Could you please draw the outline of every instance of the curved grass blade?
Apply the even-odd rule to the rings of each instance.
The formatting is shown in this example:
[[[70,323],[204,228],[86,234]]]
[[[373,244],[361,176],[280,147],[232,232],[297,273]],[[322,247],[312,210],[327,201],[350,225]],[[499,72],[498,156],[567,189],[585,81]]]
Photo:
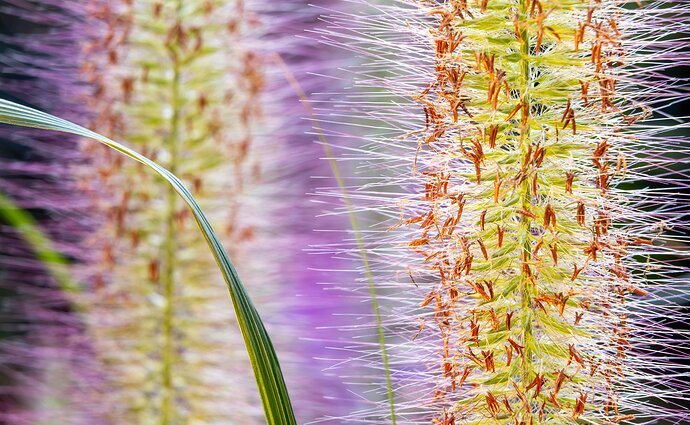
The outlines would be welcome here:
[[[241,282],[237,273],[226,252],[196,200],[180,180],[173,174],[153,161],[126,147],[97,133],[63,119],[0,98],[0,122],[20,126],[51,130],[74,134],[95,140],[149,167],[168,182],[190,207],[197,223],[205,238],[228,286],[234,309],[256,379],[268,425],[296,425],[296,421],[278,359],[271,341],[258,313]]]
[[[45,266],[47,270],[54,279],[61,290],[66,292],[73,293],[77,292],[81,289],[72,278],[67,270],[66,266],[69,262],[65,257],[54,248],[51,240],[40,228],[38,224],[28,212],[16,205],[4,194],[0,192],[0,217],[9,225],[15,229],[32,249],[37,259]]]

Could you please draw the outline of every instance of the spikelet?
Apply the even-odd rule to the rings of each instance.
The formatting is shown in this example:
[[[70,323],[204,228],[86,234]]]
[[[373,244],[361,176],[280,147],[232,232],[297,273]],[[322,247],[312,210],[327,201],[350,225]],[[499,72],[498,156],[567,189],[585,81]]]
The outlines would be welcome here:
[[[261,121],[259,96],[263,86],[262,60],[245,38],[259,22],[239,1],[95,1],[87,6],[97,30],[86,50],[83,71],[95,91],[88,106],[98,114],[90,126],[115,139],[125,141],[185,180],[220,234],[240,272],[259,300],[277,294],[271,285],[273,257],[256,248],[257,230],[266,225],[269,210],[250,196],[252,191],[265,191],[259,184],[268,147],[257,148],[254,134]],[[86,144],[85,150],[94,163],[87,170],[95,203],[108,219],[91,243],[101,256],[91,269],[93,296],[84,301],[91,308],[88,315],[99,353],[111,373],[113,383],[111,416],[116,423],[159,424],[196,424],[261,423],[263,419],[260,402],[226,288],[186,206],[147,171],[117,155]],[[264,317],[272,312],[263,308]]]
[[[99,394],[104,388],[84,326],[63,286],[76,286],[65,273],[59,279],[50,272],[51,268],[36,257],[38,245],[27,242],[28,231],[19,231],[8,224],[5,213],[13,208],[3,204],[0,235],[0,423],[9,425],[76,424],[106,424],[102,413],[107,407],[102,404]],[[5,97],[78,121],[87,113],[78,100],[80,94],[79,69],[73,58],[78,57],[83,12],[71,3],[49,0],[3,2],[0,12],[2,52],[0,56],[0,87]],[[69,262],[82,263],[89,257],[79,250],[79,244],[89,233],[93,223],[85,214],[89,200],[78,188],[72,169],[83,161],[73,138],[30,129],[2,127],[0,191],[17,207],[31,214],[37,224],[35,229],[51,242],[52,247],[44,246],[39,248],[59,251]]]
[[[688,369],[679,362],[688,351],[687,339],[664,321],[668,316],[681,326],[689,320],[669,297],[687,290],[686,270],[677,261],[659,262],[660,255],[682,259],[687,237],[667,233],[668,226],[685,229],[678,203],[688,200],[674,192],[673,155],[688,152],[669,131],[687,128],[687,123],[661,121],[665,106],[688,97],[680,82],[658,72],[668,65],[688,65],[690,56],[682,47],[687,41],[687,3],[562,0],[458,0],[450,1],[410,1],[369,7],[362,15],[335,14],[328,18],[332,28],[321,32],[325,43],[340,45],[371,58],[358,72],[359,105],[337,104],[345,119],[370,119],[366,149],[374,175],[363,188],[361,205],[384,218],[369,238],[380,288],[391,288],[386,329],[401,329],[391,349],[400,423],[473,424],[678,423],[688,420],[681,402],[688,395]],[[351,415],[362,423],[390,422],[389,409],[382,394],[378,408]],[[643,189],[652,181],[658,189]]]

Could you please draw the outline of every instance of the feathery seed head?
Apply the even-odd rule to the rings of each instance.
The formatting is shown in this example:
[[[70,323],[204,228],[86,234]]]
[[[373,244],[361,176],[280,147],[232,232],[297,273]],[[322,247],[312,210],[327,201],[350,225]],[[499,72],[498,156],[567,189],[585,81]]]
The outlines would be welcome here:
[[[312,166],[301,145],[307,142],[291,128],[304,115],[275,58],[276,38],[294,32],[299,22],[283,10],[241,1],[93,1],[89,8],[97,32],[86,48],[84,71],[95,92],[91,106],[99,114],[91,126],[118,140],[126,140],[186,181],[217,229],[223,231],[227,247],[242,276],[260,305],[285,367],[295,383],[310,382],[318,372],[308,358],[312,353],[299,353],[294,342],[301,329],[283,317],[294,307],[287,295],[313,282],[313,276],[301,283],[305,260],[290,252],[307,247],[312,235],[302,235],[310,219],[299,206],[303,200],[300,183]],[[199,237],[187,209],[173,192],[160,193],[158,181],[112,152],[86,146],[100,177],[92,186],[95,202],[110,220],[93,242],[100,247],[102,258],[92,269],[95,297],[90,299],[92,324],[102,358],[115,372],[113,397],[119,410],[112,412],[117,421],[175,423],[260,423],[262,415],[241,339],[231,314],[225,286],[217,275],[203,240]],[[323,399],[306,384],[292,389],[299,415],[311,418],[320,413]],[[288,50],[293,56],[287,59],[288,67],[299,62],[306,52]]]
[[[0,190],[3,194],[0,235],[0,293],[2,297],[0,311],[0,362],[1,366],[0,423],[17,425],[56,422],[74,424],[106,424],[99,394],[103,389],[103,383],[84,324],[74,306],[69,291],[78,286],[64,274],[59,279],[37,251],[40,244],[28,234],[35,232],[41,240],[49,240],[51,246],[40,246],[44,250],[59,253],[66,261],[80,263],[88,261],[88,254],[79,248],[92,229],[93,221],[87,216],[88,198],[79,188],[73,170],[85,160],[77,150],[69,148],[77,142],[71,137],[31,129],[3,128],[0,161]],[[0,12],[1,25],[0,89],[6,97],[70,119],[80,120],[88,113],[78,99],[83,92],[79,79],[79,65],[72,60],[79,55],[79,40],[82,33],[83,11],[70,2],[48,0],[3,2]],[[22,213],[13,212],[16,207],[32,218],[24,218]],[[24,222],[20,228],[13,227],[19,222]],[[5,204],[5,196],[13,205]]]
[[[91,126],[118,140],[125,140],[185,180],[223,237],[246,282],[250,282],[260,298],[276,296],[271,267],[262,267],[254,260],[258,239],[270,219],[251,193],[261,189],[267,147],[256,146],[255,129],[262,120],[260,97],[264,86],[263,59],[246,38],[258,25],[257,19],[241,2],[209,1],[93,1],[89,8],[96,33],[86,48],[83,70],[95,93],[89,106],[98,114]],[[96,205],[109,219],[92,242],[100,248],[101,260],[92,266],[93,296],[88,296],[89,316],[100,356],[112,372],[114,408],[110,413],[117,422],[174,424],[187,423],[259,423],[262,419],[261,406],[225,287],[187,209],[172,190],[161,192],[160,182],[136,164],[126,163],[120,155],[90,145],[86,147],[100,178],[88,176]]]
[[[672,183],[652,169],[668,167],[670,156],[684,147],[649,118],[661,116],[665,104],[688,97],[676,81],[656,72],[671,61],[687,65],[690,56],[678,48],[687,38],[687,6],[681,3],[562,0],[451,0],[399,2],[371,7],[379,12],[360,16],[333,15],[330,19],[334,29],[322,32],[326,43],[341,44],[372,58],[359,72],[359,91],[370,100],[357,106],[337,105],[349,115],[371,118],[371,164],[389,169],[370,178],[363,203],[386,218],[388,230],[370,242],[378,251],[380,285],[400,288],[391,303],[388,329],[407,327],[392,348],[401,416],[414,423],[463,424],[617,423],[681,419],[686,415],[673,405],[687,393],[687,385],[663,377],[688,373],[666,348],[674,334],[660,319],[678,308],[662,298],[667,291],[684,291],[676,263],[663,264],[667,272],[652,275],[649,262],[663,253],[681,255],[673,245],[686,239],[661,234],[660,221],[678,220],[672,200],[663,199],[669,190],[644,190],[631,181]],[[427,371],[408,365],[412,355]],[[646,346],[656,339],[663,348],[653,351]]]

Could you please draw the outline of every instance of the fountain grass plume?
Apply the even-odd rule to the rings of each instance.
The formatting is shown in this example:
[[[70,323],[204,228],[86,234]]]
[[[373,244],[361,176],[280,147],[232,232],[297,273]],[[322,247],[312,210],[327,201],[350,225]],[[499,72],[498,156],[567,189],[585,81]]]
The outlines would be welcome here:
[[[49,134],[31,129],[3,131],[0,159],[0,190],[2,194],[2,227],[0,233],[0,282],[3,301],[0,316],[0,362],[2,366],[0,400],[0,422],[10,424],[42,424],[52,421],[73,424],[94,424],[107,423],[101,412],[108,407],[100,403],[98,395],[103,389],[103,383],[83,324],[68,293],[78,291],[79,287],[65,267],[67,263],[88,262],[88,255],[80,249],[80,243],[90,233],[93,221],[86,215],[88,200],[78,187],[72,168],[83,162],[83,157],[66,146],[75,143],[74,138]],[[79,119],[88,113],[79,101],[82,90],[79,80],[79,65],[72,60],[78,56],[83,12],[71,2],[27,1],[3,2],[0,8],[3,30],[0,36],[1,53],[0,89],[4,96],[74,119]]]
[[[234,257],[244,256],[244,272],[263,284],[257,291],[274,312],[299,315],[298,325],[280,320],[271,326],[280,329],[284,347],[292,375],[303,419],[310,420],[321,415],[327,404],[331,411],[337,411],[335,399],[343,399],[343,390],[313,362],[315,342],[307,349],[296,349],[293,341],[327,322],[315,316],[332,307],[323,305],[323,296],[317,297],[321,306],[318,311],[297,304],[284,296],[294,292],[307,293],[313,308],[316,282],[322,275],[308,268],[314,261],[299,249],[307,248],[319,235],[311,232],[312,216],[294,205],[302,202],[318,158],[304,132],[304,110],[293,90],[284,84],[284,71],[273,59],[278,51],[285,56],[290,72],[296,71],[310,91],[317,80],[305,75],[318,64],[314,57],[323,50],[308,49],[294,36],[313,23],[314,11],[306,7],[303,14],[255,3],[244,5],[241,1],[221,8],[222,14],[209,18],[217,9],[209,2],[200,9],[178,8],[178,21],[196,36],[195,43],[210,39],[212,48],[190,54],[181,79],[194,78],[208,63],[219,68],[216,78],[199,85],[187,81],[166,82],[165,58],[153,68],[155,82],[148,80],[151,64],[145,60],[169,53],[185,41],[164,38],[155,22],[171,21],[169,11],[161,2],[140,3],[134,7],[128,2],[91,2],[86,9],[91,18],[84,21],[85,60],[80,64],[84,76],[94,91],[82,99],[97,112],[92,123],[112,137],[133,137],[148,155],[168,154],[165,146],[145,139],[149,129],[151,140],[158,138],[157,132],[171,131],[164,121],[166,108],[152,108],[145,96],[158,97],[163,90],[179,85],[179,98],[221,82],[227,86],[223,100],[199,97],[196,114],[183,106],[187,123],[200,117],[214,122],[200,124],[209,131],[200,138],[223,139],[215,146],[206,145],[206,152],[192,149],[200,140],[183,140],[184,164],[188,157],[221,150],[224,141],[229,149],[224,158],[232,161],[194,168],[183,176],[198,192],[203,181],[206,189],[212,167],[219,175],[236,168],[230,180],[241,187],[246,176],[252,181],[245,195],[242,189],[205,193],[206,202],[215,202],[217,216],[224,203],[232,203],[226,238],[238,240],[238,233],[231,229],[239,223],[255,221],[256,226],[246,226],[239,234],[242,244],[234,244]],[[141,328],[159,321],[155,316],[160,308],[151,308],[145,321],[118,316],[128,314],[128,305],[117,295],[126,292],[134,299],[138,291],[109,282],[125,269],[132,285],[140,283],[142,275],[158,275],[162,266],[144,244],[160,245],[154,234],[141,235],[143,228],[155,227],[161,216],[143,210],[157,205],[139,191],[122,190],[117,184],[130,184],[132,178],[157,193],[153,179],[148,180],[140,167],[128,167],[114,153],[84,144],[90,163],[82,169],[84,186],[90,187],[95,210],[105,216],[99,231],[81,246],[93,254],[85,272],[96,295],[86,294],[81,297],[104,362],[112,377],[113,390],[108,398],[118,405],[108,412],[113,420],[150,420],[175,421],[173,409],[160,407],[179,395],[175,390],[175,371],[165,366],[165,358],[152,354],[160,340],[146,340],[155,330]],[[167,388],[161,391],[155,381],[145,388],[129,375],[122,373],[121,358],[138,353],[102,354],[109,347],[133,347],[152,359],[143,366],[159,370]],[[234,403],[237,418],[251,410],[258,421],[258,402],[251,387],[246,388],[252,403]],[[187,343],[172,335],[164,348],[168,353],[183,350]],[[223,40],[237,42],[237,47],[223,57],[217,44]],[[155,289],[132,301],[137,305],[155,301]],[[227,136],[230,130],[243,129],[246,137],[239,143]],[[138,270],[131,258],[143,261],[142,250],[150,254],[149,263]],[[140,340],[124,341],[122,331],[128,325]],[[237,383],[247,381],[247,367],[237,366]],[[279,252],[252,262],[250,252]],[[270,198],[272,214],[257,214]],[[200,33],[197,26],[204,18],[213,23]],[[316,385],[330,390],[317,394],[306,390]],[[144,404],[153,404],[150,410],[128,415]],[[279,280],[284,284],[279,290],[265,283]],[[240,364],[244,357],[240,350],[224,347],[238,356]],[[198,347],[220,358],[214,347]],[[224,120],[230,116],[242,122],[236,126]],[[248,153],[254,164],[239,164]],[[41,13],[30,16],[34,22],[45,18]],[[177,364],[179,359],[167,357],[168,366]],[[130,248],[134,250],[130,257],[119,252]],[[289,153],[279,154],[283,145],[288,144]],[[225,198],[220,202],[209,199],[218,194]],[[168,331],[174,329],[178,321],[173,317]],[[222,384],[227,391],[234,389],[231,382]],[[109,311],[115,306],[123,307],[122,313]],[[122,168],[128,177],[114,175]],[[258,188],[260,196],[248,194]],[[141,76],[125,75],[141,71]],[[93,179],[93,166],[99,178]],[[144,116],[139,111],[151,108]],[[262,94],[269,90],[270,100]]]
[[[270,217],[250,192],[268,193],[260,186],[267,150],[258,146],[254,134],[261,118],[262,60],[245,37],[259,22],[240,2],[95,1],[89,7],[95,34],[86,51],[82,69],[95,91],[88,106],[98,114],[91,125],[113,138],[126,140],[187,182],[226,244],[246,279],[263,283],[253,290],[261,300],[279,296],[276,288],[270,285],[272,266],[263,269],[251,259]],[[116,422],[173,424],[193,422],[208,423],[262,423],[261,406],[225,287],[214,274],[213,262],[186,209],[172,189],[160,193],[160,182],[137,165],[126,164],[114,153],[91,147],[86,150],[100,176],[90,187],[95,205],[110,219],[93,241],[102,254],[101,261],[91,267],[93,292],[89,299],[91,324],[99,354],[111,370],[115,387],[111,415]],[[262,256],[269,264],[276,259],[271,253]]]
[[[407,1],[385,4],[357,2],[369,11],[358,15],[334,13],[327,18],[331,26],[321,32],[324,43],[343,47],[370,59],[358,69],[352,100],[336,102],[325,120],[354,122],[370,131],[352,159],[369,164],[361,167],[363,183],[354,196],[378,221],[366,234],[379,287],[388,294],[384,327],[397,330],[397,342],[390,348],[399,419],[409,423],[465,424],[624,423],[682,422],[688,418],[681,401],[687,397],[687,333],[673,328],[689,320],[671,296],[687,292],[686,269],[680,261],[688,256],[682,205],[688,201],[675,157],[687,155],[687,147],[677,132],[687,128],[687,117],[669,120],[665,108],[688,97],[685,81],[663,75],[664,67],[688,65],[688,6],[680,2],[644,2],[560,0],[455,0],[451,1]],[[383,400],[372,408],[350,416],[364,424],[392,420]]]
[[[299,122],[304,112],[274,61],[274,53],[289,51],[286,63],[301,73],[310,66],[310,54],[289,36],[298,32],[304,16],[262,4],[238,2],[93,2],[90,13],[101,25],[92,45],[86,46],[85,74],[95,88],[92,108],[100,113],[91,125],[114,137],[129,141],[187,181],[216,226],[225,230],[224,238],[254,296],[258,298],[282,358],[288,363],[301,417],[311,420],[339,394],[332,378],[322,378],[309,356],[294,345],[305,323],[316,326],[316,317],[300,317],[300,323],[284,319],[295,309],[291,294],[313,290],[315,276],[304,271],[307,261],[298,253],[316,236],[306,231],[312,220],[301,206],[312,161],[319,159],[310,153]],[[218,293],[223,288],[208,278],[202,240],[196,237],[182,205],[176,205],[171,197],[161,200],[154,180],[143,176],[139,167],[126,165],[110,153],[89,149],[102,178],[91,188],[95,200],[115,224],[93,239],[102,251],[102,270],[92,270],[96,291],[93,328],[100,333],[101,354],[119,373],[120,420],[172,423],[200,418],[207,423],[262,421],[238,336],[218,330],[233,327],[228,304]],[[322,394],[309,391],[317,381],[331,389]],[[132,367],[132,358],[147,365]]]

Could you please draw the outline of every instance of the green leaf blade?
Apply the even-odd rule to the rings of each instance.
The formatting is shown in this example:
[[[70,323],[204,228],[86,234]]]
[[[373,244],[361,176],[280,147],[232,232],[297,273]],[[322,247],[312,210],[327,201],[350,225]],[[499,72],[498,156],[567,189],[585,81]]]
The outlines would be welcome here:
[[[160,165],[135,151],[123,145],[85,128],[71,122],[7,100],[0,99],[0,122],[15,125],[69,133],[95,140],[147,166],[163,178],[180,195],[190,208],[199,227],[216,261],[229,290],[233,306],[258,387],[268,425],[296,425],[295,416],[276,352],[259,314],[248,295],[228,255],[208,220],[195,199],[179,178]]]

